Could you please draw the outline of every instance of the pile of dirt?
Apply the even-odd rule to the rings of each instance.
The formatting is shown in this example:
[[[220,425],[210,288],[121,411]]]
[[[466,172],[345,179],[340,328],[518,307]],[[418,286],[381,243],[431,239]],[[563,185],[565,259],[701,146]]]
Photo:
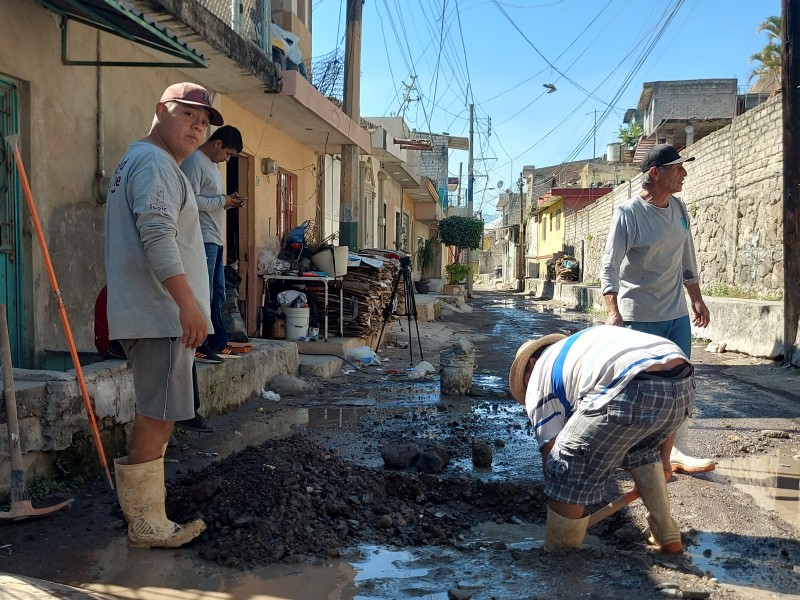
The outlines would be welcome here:
[[[202,557],[230,567],[251,568],[278,561],[301,562],[310,557],[338,557],[340,549],[364,542],[399,546],[456,545],[462,533],[480,521],[511,522],[515,517],[531,522],[543,522],[545,505],[541,484],[519,485],[481,480],[459,472],[436,475],[365,467],[341,458],[336,450],[323,448],[305,434],[297,433],[288,438],[268,441],[258,446],[251,446],[227,459],[190,474],[170,486],[168,494],[168,515],[179,523],[199,517],[206,521],[209,529],[194,543]]]

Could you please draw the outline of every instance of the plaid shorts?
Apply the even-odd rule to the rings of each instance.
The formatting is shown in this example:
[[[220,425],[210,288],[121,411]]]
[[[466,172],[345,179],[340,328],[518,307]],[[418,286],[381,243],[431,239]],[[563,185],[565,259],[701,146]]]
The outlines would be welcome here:
[[[604,485],[615,469],[620,467],[628,469],[660,461],[658,448],[680,425],[693,408],[695,383],[692,375],[681,379],[634,379],[614,398],[599,408],[589,408],[587,403],[579,403],[575,412],[557,438],[547,459],[545,493],[548,498],[570,504],[582,505],[600,503]]]

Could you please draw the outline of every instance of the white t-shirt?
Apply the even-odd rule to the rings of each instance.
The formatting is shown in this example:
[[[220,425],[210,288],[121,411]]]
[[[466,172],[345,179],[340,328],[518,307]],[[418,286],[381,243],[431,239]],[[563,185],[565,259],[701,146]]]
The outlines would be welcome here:
[[[664,364],[676,358],[688,359],[676,344],[664,338],[618,326],[600,325],[579,332],[546,348],[535,364],[526,391],[526,409],[540,448],[558,435],[579,403],[592,410],[601,407],[617,395],[639,373],[656,364]]]

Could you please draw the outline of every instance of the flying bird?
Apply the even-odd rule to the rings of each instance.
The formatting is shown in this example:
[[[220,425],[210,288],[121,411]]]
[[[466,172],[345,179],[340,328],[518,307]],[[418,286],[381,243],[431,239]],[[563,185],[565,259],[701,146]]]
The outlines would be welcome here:
[[[548,91],[545,93],[551,93],[555,92],[557,88],[554,84],[550,83],[545,83],[547,84],[543,84],[543,87],[547,88]]]

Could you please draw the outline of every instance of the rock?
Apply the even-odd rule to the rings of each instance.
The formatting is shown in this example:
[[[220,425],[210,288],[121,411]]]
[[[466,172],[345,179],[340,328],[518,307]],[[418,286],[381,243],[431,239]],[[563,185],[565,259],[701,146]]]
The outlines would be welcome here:
[[[710,598],[711,594],[709,591],[693,589],[683,589],[682,592],[682,598],[687,599],[692,599],[701,600],[705,599]]]
[[[416,465],[418,470],[425,473],[440,473],[449,464],[450,456],[443,446],[435,442],[430,442],[426,447],[422,449],[417,460]]]
[[[394,444],[386,444],[381,449],[381,456],[386,467],[392,469],[404,469],[408,468],[417,462],[420,456],[421,450],[418,444],[411,442],[402,442]]]
[[[726,344],[723,342],[713,342],[709,343],[705,349],[707,352],[714,353],[722,353],[726,352]]]
[[[761,434],[763,437],[779,439],[791,439],[789,432],[780,430],[762,430]]]
[[[477,468],[491,468],[492,465],[493,453],[492,447],[486,442],[481,440],[475,440],[472,445],[472,457],[473,465]]]
[[[314,386],[302,379],[290,374],[280,374],[273,378],[269,383],[269,389],[282,396],[301,396],[315,392]]]
[[[220,482],[215,480],[203,480],[194,489],[191,497],[193,502],[202,503],[207,501],[215,496],[220,490]]]
[[[452,588],[447,591],[448,596],[448,600],[470,600],[474,594],[474,590],[468,589],[464,589]]]

